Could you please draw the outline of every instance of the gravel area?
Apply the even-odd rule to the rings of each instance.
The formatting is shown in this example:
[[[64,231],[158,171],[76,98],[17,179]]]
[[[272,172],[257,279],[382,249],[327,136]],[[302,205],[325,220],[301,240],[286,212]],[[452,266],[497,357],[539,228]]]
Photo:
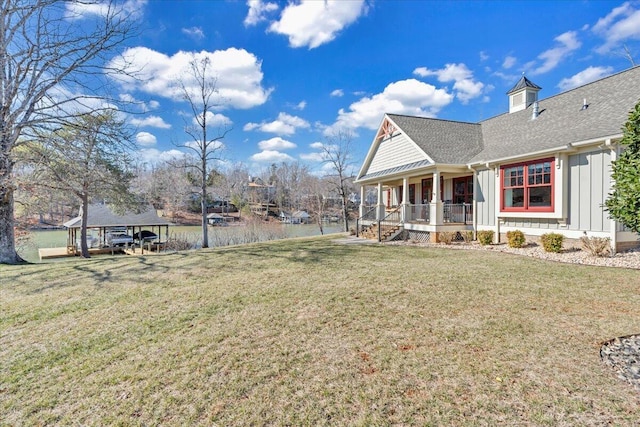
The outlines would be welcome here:
[[[630,336],[616,338],[603,344],[600,351],[600,355],[604,363],[613,368],[615,372],[620,379],[629,383],[640,393],[640,335],[632,335]]]
[[[399,241],[394,242],[389,242],[384,244],[402,244],[429,247],[437,247],[450,249],[473,250],[481,250],[503,252],[549,260],[558,262],[579,264],[584,265],[592,265],[636,269],[640,269],[640,250],[634,250],[618,253],[612,256],[602,257],[596,257],[591,255],[587,252],[577,248],[564,249],[561,253],[553,253],[545,252],[541,246],[534,243],[529,244],[522,248],[511,248],[505,244],[481,245],[475,242],[471,243],[454,243],[449,245],[428,243],[418,243]]]

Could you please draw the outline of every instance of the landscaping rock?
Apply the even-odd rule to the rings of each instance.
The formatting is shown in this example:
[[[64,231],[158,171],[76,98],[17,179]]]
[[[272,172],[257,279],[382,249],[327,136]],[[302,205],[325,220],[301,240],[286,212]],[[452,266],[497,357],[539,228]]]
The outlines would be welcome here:
[[[640,393],[640,335],[631,335],[626,337],[615,338],[603,344],[600,351],[600,355],[604,363],[612,367],[619,378],[629,383]]]

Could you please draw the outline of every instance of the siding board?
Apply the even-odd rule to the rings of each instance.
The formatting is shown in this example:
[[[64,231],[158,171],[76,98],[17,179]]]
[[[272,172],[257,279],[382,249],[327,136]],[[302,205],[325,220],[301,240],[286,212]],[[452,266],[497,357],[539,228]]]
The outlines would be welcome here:
[[[380,143],[369,167],[366,173],[368,174],[383,171],[391,168],[408,164],[421,160],[427,159],[427,156],[413,143],[403,134],[399,134],[385,140]]]
[[[610,190],[609,170],[611,157],[609,151],[595,151],[570,155],[569,160],[570,169],[569,180],[569,186],[570,200],[568,216],[569,229],[573,230],[596,231],[608,231],[609,227],[607,214],[602,205],[605,201]]]

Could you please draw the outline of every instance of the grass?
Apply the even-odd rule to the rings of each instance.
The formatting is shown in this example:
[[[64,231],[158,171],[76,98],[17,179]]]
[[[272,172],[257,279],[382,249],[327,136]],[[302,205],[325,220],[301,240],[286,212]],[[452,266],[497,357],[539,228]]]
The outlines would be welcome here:
[[[638,425],[640,396],[599,360],[599,343],[613,337],[640,332],[640,278],[637,271],[561,264],[497,253],[398,246],[345,246],[326,237],[283,241],[147,257],[109,257],[16,267],[0,265],[0,425],[550,425]]]

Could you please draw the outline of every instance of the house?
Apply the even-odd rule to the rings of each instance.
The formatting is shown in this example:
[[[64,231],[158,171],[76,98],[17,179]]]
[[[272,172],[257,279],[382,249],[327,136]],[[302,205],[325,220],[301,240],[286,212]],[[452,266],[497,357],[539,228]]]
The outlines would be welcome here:
[[[280,218],[283,223],[296,224],[309,224],[311,220],[310,215],[306,211],[298,210],[291,213],[284,210],[280,212]]]
[[[508,93],[509,112],[477,123],[388,114],[384,116],[356,179],[361,191],[359,231],[376,224],[394,225],[398,232],[389,236],[400,235],[413,239],[437,242],[439,232],[493,230],[498,241],[510,230],[519,230],[532,237],[551,232],[561,233],[568,239],[577,239],[584,235],[609,238],[613,248],[619,251],[638,245],[638,236],[608,217],[603,205],[611,190],[611,162],[617,158],[623,148],[618,144],[622,136],[622,128],[635,104],[640,100],[640,66],[616,74],[545,99],[537,99],[541,88],[523,76]],[[373,188],[376,194],[374,205],[365,204],[366,194]]]

